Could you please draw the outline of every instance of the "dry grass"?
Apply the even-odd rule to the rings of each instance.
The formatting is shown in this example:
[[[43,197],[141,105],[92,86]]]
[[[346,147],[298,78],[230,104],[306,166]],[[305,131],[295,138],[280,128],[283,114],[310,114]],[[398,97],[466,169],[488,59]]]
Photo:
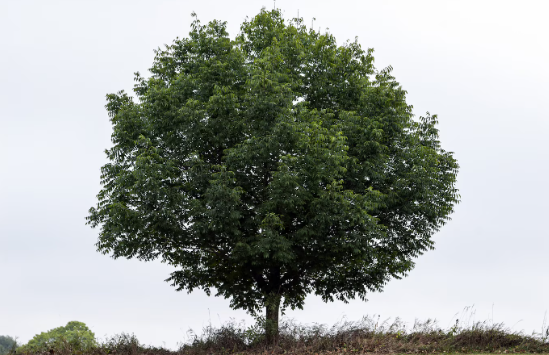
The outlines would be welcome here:
[[[435,321],[416,322],[409,330],[398,318],[391,323],[387,321],[379,323],[379,318],[364,317],[360,322],[341,322],[329,328],[323,325],[305,326],[287,320],[280,324],[280,336],[277,344],[273,345],[267,344],[262,333],[262,319],[256,325],[249,327],[231,321],[218,328],[207,327],[201,336],[190,333],[190,341],[184,344],[176,351],[144,346],[133,336],[124,334],[116,336],[106,341],[96,348],[83,352],[73,351],[68,344],[58,344],[56,348],[42,354],[123,355],[187,355],[240,354],[246,355],[265,354],[308,354],[312,355],[323,354],[418,354],[435,353],[440,354],[463,353],[473,354],[482,353],[528,353],[549,354],[549,328],[544,328],[541,334],[525,335],[521,332],[512,332],[501,324],[493,324],[486,322],[477,322],[463,327],[458,324],[446,330],[441,329]]]

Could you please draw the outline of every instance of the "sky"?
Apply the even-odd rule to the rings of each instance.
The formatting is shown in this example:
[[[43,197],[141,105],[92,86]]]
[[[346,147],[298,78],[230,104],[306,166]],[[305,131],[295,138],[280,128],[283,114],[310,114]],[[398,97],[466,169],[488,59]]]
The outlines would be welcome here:
[[[234,38],[244,18],[256,15],[262,7],[273,8],[274,1],[169,1],[159,0],[30,1],[0,0],[0,227],[0,335],[16,336],[23,344],[35,335],[74,320],[85,322],[100,340],[119,333],[134,333],[143,344],[173,348],[188,339],[188,329],[200,334],[205,325],[217,326],[232,319],[251,325],[254,320],[242,310],[232,310],[227,299],[206,296],[202,291],[178,292],[164,281],[173,269],[163,263],[115,259],[97,252],[94,245],[100,231],[85,224],[89,208],[96,205],[100,184],[100,167],[108,162],[103,151],[111,146],[112,127],[104,107],[106,94],[133,88],[133,73],[137,71],[146,77],[156,49],[188,35],[194,10],[203,24],[214,19],[227,21],[228,31]],[[549,304],[548,209],[549,191],[546,187],[549,150],[546,140],[549,124],[547,107],[549,72],[548,20],[549,1],[460,0],[410,1],[335,1],[277,0],[276,5],[288,19],[299,15],[317,30],[331,32],[341,44],[356,37],[364,48],[373,48],[377,69],[391,65],[395,76],[405,90],[417,116],[430,112],[438,115],[442,148],[453,153],[460,166],[457,184],[461,197],[450,222],[433,236],[436,249],[416,258],[416,267],[405,279],[389,281],[383,292],[370,294],[367,301],[323,303],[316,295],[307,297],[304,310],[287,311],[285,317],[304,324],[333,324],[344,319],[357,322],[363,316],[379,315],[382,320],[399,317],[411,326],[415,320],[437,319],[444,329],[454,324],[457,318],[506,324],[512,331],[540,332]]]

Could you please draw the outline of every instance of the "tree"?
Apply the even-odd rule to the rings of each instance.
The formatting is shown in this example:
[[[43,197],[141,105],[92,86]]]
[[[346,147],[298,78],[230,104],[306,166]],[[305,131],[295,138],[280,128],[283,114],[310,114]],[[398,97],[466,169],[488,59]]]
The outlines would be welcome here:
[[[16,348],[17,344],[16,339],[15,339],[10,336],[0,336],[0,355],[4,355],[9,353]]]
[[[231,307],[245,309],[253,315],[265,308],[269,341],[277,339],[279,308],[302,308],[307,294],[316,293],[325,301],[365,298],[368,292],[380,291],[390,279],[405,276],[414,266],[413,259],[434,246],[431,237],[447,220],[459,198],[455,187],[458,165],[452,154],[441,149],[435,115],[413,120],[412,107],[405,102],[406,93],[391,74],[391,67],[378,71],[374,68],[373,50],[364,51],[356,40],[338,47],[335,37],[306,29],[300,18],[285,22],[279,10],[263,11],[241,25],[241,33],[233,40],[229,39],[225,22],[215,21],[203,26],[195,16],[188,38],[179,39],[157,51],[149,79],[135,73],[135,99],[123,92],[107,95],[107,107],[113,126],[113,147],[105,152],[110,162],[103,166],[97,206],[90,209],[87,221],[93,227],[101,226],[96,249],[115,258],[159,259],[178,268],[167,280],[179,290],[203,289],[209,296],[213,288],[217,295],[231,299]]]
[[[25,353],[34,353],[60,349],[67,345],[74,351],[83,351],[95,347],[97,344],[94,333],[82,322],[72,321],[63,327],[58,327],[36,335],[26,344],[18,348],[18,352]]]

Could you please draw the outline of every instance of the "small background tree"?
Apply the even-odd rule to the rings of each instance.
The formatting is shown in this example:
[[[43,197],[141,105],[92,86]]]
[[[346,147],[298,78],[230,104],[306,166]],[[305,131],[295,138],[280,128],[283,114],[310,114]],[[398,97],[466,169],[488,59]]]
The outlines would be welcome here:
[[[414,121],[411,106],[406,103],[406,93],[391,74],[391,67],[378,71],[374,68],[372,50],[364,51],[356,41],[339,46],[332,35],[307,29],[299,18],[286,23],[279,10],[264,11],[244,22],[236,39],[230,40],[224,22],[214,21],[204,26],[195,18],[188,38],[180,39],[157,53],[148,80],[136,73],[135,99],[122,92],[107,95],[107,108],[113,124],[113,147],[105,152],[110,161],[102,169],[99,200],[87,218],[92,227],[101,226],[97,249],[113,256],[149,260],[158,259],[178,268],[168,280],[179,290],[201,289],[231,299],[231,307],[244,309],[255,315],[264,308],[268,341],[277,339],[279,308],[302,308],[307,294],[316,293],[325,301],[346,301],[357,296],[365,300],[368,292],[381,291],[390,278],[401,278],[414,267],[413,259],[434,246],[431,236],[447,221],[459,196],[455,187],[458,165],[452,154],[443,150],[438,139],[437,118],[428,114]]]
[[[10,353],[8,352],[14,351],[17,346],[17,344],[16,339],[10,336],[0,336],[0,355],[4,355]]]
[[[82,322],[72,321],[63,327],[58,327],[36,335],[26,344],[18,348],[18,353],[29,353],[46,352],[52,350],[56,351],[57,349],[69,347],[74,351],[84,351],[97,346],[97,344],[94,333]]]

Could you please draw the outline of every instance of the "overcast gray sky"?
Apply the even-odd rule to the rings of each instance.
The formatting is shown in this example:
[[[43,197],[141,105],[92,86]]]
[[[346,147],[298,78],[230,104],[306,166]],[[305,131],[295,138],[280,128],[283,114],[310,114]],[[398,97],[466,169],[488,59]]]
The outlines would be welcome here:
[[[256,15],[262,7],[273,8],[273,1],[158,1],[20,1],[0,0],[0,150],[2,155],[0,189],[0,335],[18,336],[23,343],[39,333],[75,320],[85,322],[100,338],[122,332],[133,333],[144,343],[175,348],[190,327],[198,332],[210,322],[215,326],[232,318],[252,322],[245,312],[230,310],[228,300],[208,296],[199,291],[189,294],[177,292],[164,281],[172,269],[161,263],[109,258],[94,251],[98,231],[84,224],[89,208],[95,205],[101,166],[107,162],[103,151],[110,146],[111,127],[105,108],[105,94],[133,88],[133,72],[146,73],[153,61],[153,49],[188,35],[193,10],[204,24],[213,19],[227,20],[230,35],[234,38],[243,19]],[[400,317],[412,325],[414,319],[436,318],[446,328],[466,306],[474,306],[476,319],[503,322],[514,330],[540,331],[545,313],[549,308],[548,207],[548,133],[549,61],[547,1],[409,1],[335,1],[277,0],[287,19],[300,14],[308,25],[315,16],[314,28],[332,32],[340,43],[357,37],[364,48],[374,47],[377,68],[393,65],[395,77],[407,91],[416,116],[429,112],[439,114],[442,148],[454,152],[459,164],[458,186],[462,199],[450,221],[434,238],[437,248],[418,258],[416,267],[406,279],[390,281],[383,293],[370,295],[368,302],[324,303],[317,297],[307,297],[304,310],[286,313],[297,322],[334,324],[343,317],[357,321],[364,315],[380,314],[382,319]]]

